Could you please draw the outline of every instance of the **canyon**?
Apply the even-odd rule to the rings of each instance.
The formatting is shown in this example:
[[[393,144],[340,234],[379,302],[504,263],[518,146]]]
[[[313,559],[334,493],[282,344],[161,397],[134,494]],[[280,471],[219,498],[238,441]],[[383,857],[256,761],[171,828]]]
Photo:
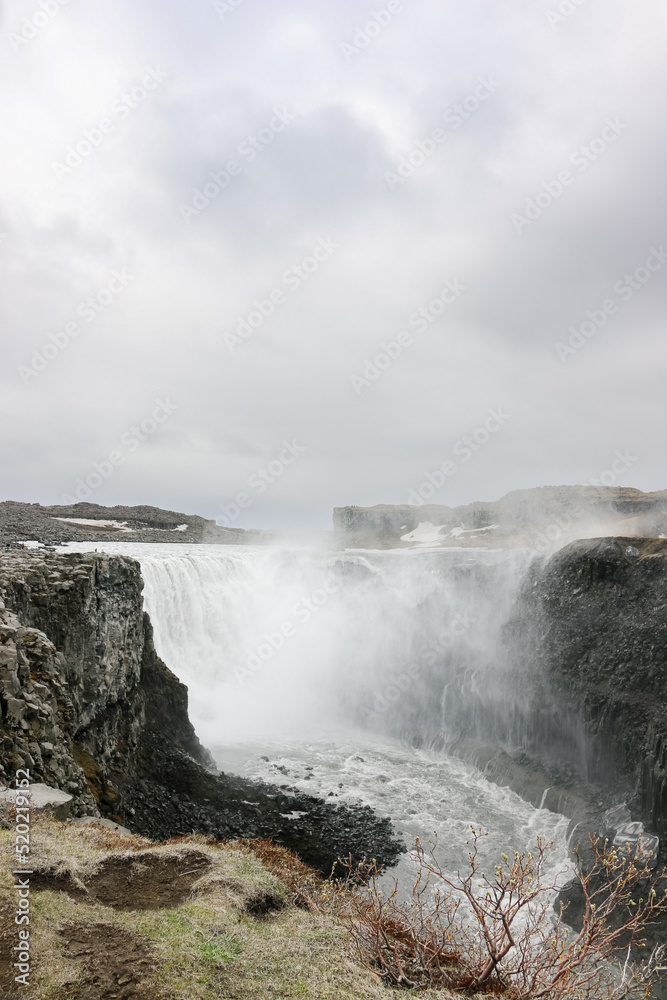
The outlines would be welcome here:
[[[102,546],[104,552],[10,549],[0,555],[0,699],[2,706],[1,778],[8,783],[17,767],[29,767],[36,779],[72,795],[72,816],[100,816],[155,840],[195,831],[220,838],[269,836],[324,873],[339,856],[370,854],[389,867],[400,859],[411,824],[411,809],[393,804],[368,783],[371,765],[391,790],[426,755],[428,768],[447,770],[439,755],[466,762],[496,787],[514,790],[536,811],[566,817],[569,827],[617,833],[633,822],[656,842],[667,834],[667,714],[662,693],[667,679],[665,604],[667,541],[663,538],[665,495],[615,488],[553,487],[462,508],[340,508],[335,513],[335,536],[311,553],[271,546],[212,542],[197,518],[181,533],[187,515],[146,508],[109,508],[78,504],[62,516],[107,523],[98,528],[74,523],[70,547]],[[296,736],[307,729],[361,734],[367,742],[327,756],[318,743],[287,744],[276,723]],[[425,523],[471,532],[414,544],[400,539]],[[392,771],[396,742],[383,758],[372,755],[387,739],[411,746],[413,756]],[[616,529],[613,534],[569,540],[570,534],[599,526]],[[52,522],[62,508],[38,508],[37,520]],[[312,622],[299,623],[295,608],[313,607]],[[125,522],[138,532],[130,538],[107,522]],[[170,544],[147,544],[146,531],[160,533]],[[15,519],[26,505],[2,505]],[[54,543],[49,523],[38,540]],[[58,520],[54,531],[70,535],[70,526]],[[359,788],[344,786],[351,767]],[[497,523],[496,533],[474,534]]]

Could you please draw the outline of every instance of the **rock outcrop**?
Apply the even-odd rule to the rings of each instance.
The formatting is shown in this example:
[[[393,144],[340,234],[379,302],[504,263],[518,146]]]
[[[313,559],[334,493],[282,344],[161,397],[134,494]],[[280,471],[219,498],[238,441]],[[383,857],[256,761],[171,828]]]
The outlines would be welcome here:
[[[572,542],[544,563],[534,564],[507,630],[509,654],[518,666],[517,676],[534,677],[538,685],[533,694],[532,746],[549,754],[556,747],[561,758],[570,750],[570,762],[584,780],[600,783],[631,803],[633,814],[663,838],[667,833],[667,540],[630,537],[616,537]]]
[[[152,839],[162,839],[198,831],[220,839],[268,837],[294,850],[306,863],[327,874],[338,856],[375,856],[380,863],[392,864],[403,847],[394,837],[389,821],[376,818],[369,809],[339,806],[283,789],[215,772],[213,761],[197,739],[187,714],[187,690],[156,654],[150,621],[142,607],[142,581],[139,564],[129,558],[104,555],[58,554],[24,551],[0,555],[0,595],[5,606],[0,613],[0,701],[3,709],[0,765],[5,782],[12,780],[18,767],[29,768],[32,778],[72,794],[72,815],[100,815]]]
[[[0,609],[0,698],[2,705],[2,738],[0,754],[0,778],[5,782],[13,780],[18,769],[28,769],[32,779],[63,790],[75,796],[75,814],[90,813],[98,815],[96,804],[88,789],[84,773],[74,760],[72,738],[73,703],[69,693],[64,667],[64,659],[49,639],[37,629],[24,626],[16,615],[5,609]]]
[[[72,795],[61,790],[40,782],[32,782],[30,786],[30,811],[32,815],[43,813],[47,813],[58,819],[69,819],[73,799]],[[9,807],[16,807],[16,799],[23,795],[23,788],[9,788],[0,791],[0,802],[4,803]],[[105,823],[110,822],[96,816],[86,816],[73,821],[79,823]]]
[[[485,546],[514,547],[524,545],[548,550],[571,539],[607,534],[654,536],[667,534],[667,491],[647,494],[632,488],[585,486],[560,486],[514,491],[496,502],[477,502],[457,507],[432,504],[414,505],[381,505],[369,508],[352,506],[334,509],[334,531],[341,546],[377,548],[410,547],[421,542],[421,537],[405,539],[422,525],[427,524],[440,531],[422,535],[427,543],[445,546]]]

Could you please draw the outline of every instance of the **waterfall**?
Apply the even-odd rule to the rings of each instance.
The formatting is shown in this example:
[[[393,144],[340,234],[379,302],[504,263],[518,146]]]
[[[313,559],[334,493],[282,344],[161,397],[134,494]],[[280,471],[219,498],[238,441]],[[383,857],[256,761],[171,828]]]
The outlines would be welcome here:
[[[515,792],[488,781],[477,768],[442,751],[462,736],[490,744],[522,742],[534,695],[503,651],[502,635],[534,553],[520,550],[300,551],[267,547],[125,543],[105,543],[106,552],[137,558],[145,581],[144,600],[153,624],[157,652],[188,688],[190,715],[199,736],[223,769],[341,801],[360,801],[391,817],[409,844],[416,834],[428,840],[436,831],[452,864],[463,864],[471,823],[491,832],[483,854],[491,861],[504,851],[534,847],[538,832],[555,841],[553,872],[567,868],[567,818],[524,801]],[[410,886],[414,873],[405,857],[396,870],[402,886]]]

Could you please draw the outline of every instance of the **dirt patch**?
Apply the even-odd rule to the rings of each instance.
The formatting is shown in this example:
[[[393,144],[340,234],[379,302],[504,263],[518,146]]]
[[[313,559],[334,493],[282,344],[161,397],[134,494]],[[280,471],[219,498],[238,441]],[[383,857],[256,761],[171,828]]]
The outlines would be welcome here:
[[[244,910],[248,915],[256,917],[261,917],[280,910],[285,907],[285,902],[278,894],[271,890],[259,890],[244,898]]]
[[[272,888],[254,887],[235,877],[218,875],[210,879],[205,879],[192,890],[196,896],[205,895],[217,889],[227,890],[238,897],[232,904],[241,912],[249,916],[260,917],[275,913],[285,908],[287,904],[282,894]]]
[[[62,891],[76,899],[85,899],[88,895],[85,889],[77,883],[70,871],[45,868],[37,871],[30,877],[30,889],[40,891]]]
[[[81,974],[77,979],[66,984],[55,996],[62,1000],[105,1000],[112,997],[116,1000],[162,1000],[153,988],[144,985],[154,968],[149,952],[143,943],[125,930],[104,924],[88,925],[67,925],[60,932],[64,939],[63,955],[69,960],[81,963]]]
[[[131,910],[147,910],[179,906],[189,895],[193,885],[212,865],[210,858],[201,851],[188,850],[176,853],[152,852],[138,853],[130,856],[114,855],[103,860],[92,874],[83,879],[91,895],[104,904],[118,909]]]

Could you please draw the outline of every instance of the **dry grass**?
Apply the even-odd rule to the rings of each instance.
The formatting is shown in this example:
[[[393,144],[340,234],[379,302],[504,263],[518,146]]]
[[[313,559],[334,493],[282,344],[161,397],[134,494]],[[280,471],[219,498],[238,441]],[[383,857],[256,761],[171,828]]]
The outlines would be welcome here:
[[[68,928],[104,926],[128,933],[149,952],[149,963],[136,995],[158,1000],[282,1000],[295,997],[317,1000],[385,1000],[391,995],[376,976],[351,960],[346,951],[347,932],[335,915],[308,910],[306,901],[325,889],[322,880],[289,852],[270,843],[241,841],[219,844],[197,835],[159,845],[92,826],[77,826],[42,817],[33,824],[34,852],[30,860],[36,869],[69,873],[84,884],[88,872],[109,855],[131,856],[148,849],[162,854],[192,848],[207,855],[212,866],[194,885],[189,899],[174,908],[129,911],[109,908],[83,893],[73,896],[64,891],[32,891],[31,940],[34,954],[30,1000],[62,1000],[90,996],[91,962],[103,967],[112,962],[102,949],[97,956],[73,956],[65,947]],[[0,830],[0,848],[6,862],[0,875],[0,905],[16,906],[11,876],[13,836],[11,830]],[[444,990],[425,990],[418,994],[426,1000],[444,1000],[454,995]]]

